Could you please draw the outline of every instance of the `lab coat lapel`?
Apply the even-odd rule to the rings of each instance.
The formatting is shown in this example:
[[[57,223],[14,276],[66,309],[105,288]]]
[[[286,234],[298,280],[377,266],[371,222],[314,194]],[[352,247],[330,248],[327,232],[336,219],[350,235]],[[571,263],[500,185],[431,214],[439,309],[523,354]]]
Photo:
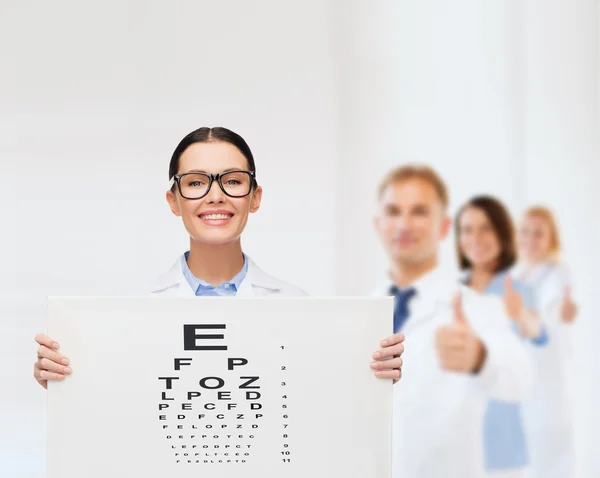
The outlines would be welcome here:
[[[282,287],[271,277],[265,273],[248,257],[248,270],[246,276],[240,285],[240,287],[236,295],[238,297],[258,297],[280,292]]]

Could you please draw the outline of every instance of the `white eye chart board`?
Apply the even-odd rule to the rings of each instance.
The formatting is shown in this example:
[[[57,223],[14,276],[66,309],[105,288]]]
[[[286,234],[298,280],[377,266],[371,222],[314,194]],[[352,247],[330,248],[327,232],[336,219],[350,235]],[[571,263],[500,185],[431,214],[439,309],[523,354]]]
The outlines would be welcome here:
[[[48,383],[48,478],[162,477],[259,478],[267,477],[304,478],[390,478],[391,470],[392,381],[376,378],[369,366],[381,340],[392,334],[393,298],[267,298],[53,297],[49,299],[48,335],[60,343],[60,352],[70,358],[73,373],[63,381]]]

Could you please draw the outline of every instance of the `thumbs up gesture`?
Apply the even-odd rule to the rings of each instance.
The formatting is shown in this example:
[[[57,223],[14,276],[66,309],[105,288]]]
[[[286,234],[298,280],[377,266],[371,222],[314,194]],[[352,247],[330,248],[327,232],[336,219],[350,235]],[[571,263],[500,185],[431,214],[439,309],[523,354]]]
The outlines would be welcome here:
[[[572,299],[570,286],[566,286],[564,292],[563,299],[561,303],[560,313],[562,321],[566,323],[572,323],[575,319],[578,312],[578,308],[576,303]]]
[[[469,324],[462,307],[462,299],[459,291],[453,296],[452,307],[452,322],[446,325],[440,326],[436,332],[435,343],[439,362],[441,367],[445,370],[466,373],[477,373],[481,368],[486,356],[486,350],[484,345],[480,339],[476,336]]]
[[[504,305],[507,315],[511,320],[518,321],[522,316],[525,309],[521,296],[514,288],[512,278],[508,273],[505,279],[505,292],[503,298]]]
[[[515,321],[521,336],[528,339],[535,339],[539,337],[542,332],[542,323],[540,318],[536,312],[528,310],[524,303],[521,294],[515,290],[512,278],[508,273],[505,279],[505,289],[503,297],[503,301],[506,314],[510,320]]]

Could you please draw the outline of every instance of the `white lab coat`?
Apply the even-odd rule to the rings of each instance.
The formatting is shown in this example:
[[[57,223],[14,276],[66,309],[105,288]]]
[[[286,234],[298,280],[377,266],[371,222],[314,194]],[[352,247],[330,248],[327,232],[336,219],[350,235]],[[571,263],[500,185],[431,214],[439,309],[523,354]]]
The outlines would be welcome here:
[[[406,336],[402,379],[394,388],[393,447],[393,478],[479,478],[485,476],[483,456],[482,435],[484,414],[489,398],[519,401],[530,393],[533,379],[531,362],[523,343],[513,331],[498,297],[483,296],[468,288],[459,284],[455,277],[436,269],[415,283],[417,294],[410,303],[410,316],[402,331]],[[487,358],[482,370],[476,375],[447,372],[440,368],[434,341],[437,327],[452,322],[451,298],[454,292],[460,288],[463,301],[463,308],[471,326],[486,345]],[[392,282],[386,282],[373,295],[387,295]]]
[[[247,255],[248,267],[247,273],[241,284],[236,294],[236,297],[258,297],[271,296],[290,297],[307,296],[306,292],[295,286],[275,278],[267,274],[258,267]],[[182,261],[186,259],[181,255],[170,269],[160,277],[151,290],[152,295],[176,297],[185,297],[196,296],[194,292],[183,274]]]
[[[570,283],[567,268],[557,263],[544,262],[536,266],[527,277],[522,266],[516,266],[513,271],[513,276],[525,282],[533,288],[537,309],[548,331],[549,340],[548,345],[537,350],[535,356],[535,377],[533,397],[524,403],[524,418],[529,446],[532,478],[574,478],[574,435],[572,415],[572,402],[570,376],[573,370],[572,361],[571,325],[563,323],[560,317],[560,308],[566,286]]]

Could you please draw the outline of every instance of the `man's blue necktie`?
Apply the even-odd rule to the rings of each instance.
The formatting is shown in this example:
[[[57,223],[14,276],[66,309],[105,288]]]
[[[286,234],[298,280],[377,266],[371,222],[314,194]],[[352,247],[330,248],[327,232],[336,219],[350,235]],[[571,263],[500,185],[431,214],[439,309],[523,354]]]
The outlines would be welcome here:
[[[400,289],[396,286],[390,288],[390,294],[395,296],[394,321],[394,333],[397,333],[401,330],[409,315],[408,306],[410,299],[416,294],[416,290],[414,288]]]

